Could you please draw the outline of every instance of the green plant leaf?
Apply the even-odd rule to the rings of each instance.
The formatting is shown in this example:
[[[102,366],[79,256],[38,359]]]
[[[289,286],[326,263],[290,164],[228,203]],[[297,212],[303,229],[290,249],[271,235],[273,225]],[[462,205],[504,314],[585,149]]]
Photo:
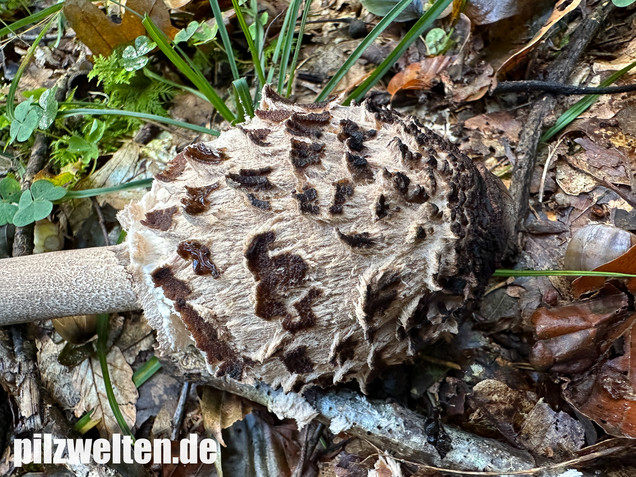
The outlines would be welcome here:
[[[211,26],[206,23],[202,23],[200,26],[200,29],[195,32],[192,37],[193,45],[195,46],[208,43],[215,39],[218,32],[218,27],[215,22],[215,24]]]
[[[175,36],[173,40],[175,44],[188,41],[195,34],[198,29],[200,25],[198,21],[193,21],[188,24],[186,28],[180,30]]]
[[[125,70],[130,72],[139,70],[145,67],[149,60],[145,55],[152,51],[157,45],[147,37],[142,35],[135,39],[135,44],[127,46],[122,53],[122,63]]]
[[[0,181],[0,196],[4,201],[11,202],[17,202],[21,193],[20,183],[15,178],[7,176]]]
[[[32,105],[32,98],[29,98],[22,102],[15,108],[13,121],[10,128],[10,142],[16,140],[19,142],[23,142],[29,139],[29,138],[38,126],[40,119],[45,112],[37,105]]]
[[[620,7],[625,7],[629,6],[635,2],[636,0],[612,0],[612,2],[615,6]]]
[[[89,132],[86,137],[86,140],[94,144],[100,141],[104,134],[106,125],[105,122],[95,119],[91,125]]]
[[[22,227],[42,219],[48,216],[52,210],[53,205],[50,201],[41,199],[37,201],[34,200],[31,191],[24,191],[20,198],[18,205],[18,209],[13,218],[13,222],[15,226]]]
[[[58,103],[55,98],[57,90],[57,86],[43,92],[39,99],[38,103],[43,112],[39,122],[39,128],[44,130],[49,128],[49,127],[54,121],[57,115],[58,109]]]
[[[17,205],[3,201],[0,201],[0,226],[7,224],[12,224],[15,215],[18,209]]]
[[[80,136],[74,135],[69,139],[68,144],[68,150],[75,154],[82,154],[82,163],[88,164],[90,161],[99,157],[99,150],[96,144],[90,142]]]
[[[30,190],[34,200],[47,200],[52,201],[60,199],[66,195],[66,189],[62,187],[56,186],[51,182],[47,180],[39,180],[32,183]]]
[[[440,54],[443,50],[446,43],[447,38],[447,34],[443,29],[439,28],[433,28],[426,33],[425,39],[425,43],[429,54],[434,56]]]

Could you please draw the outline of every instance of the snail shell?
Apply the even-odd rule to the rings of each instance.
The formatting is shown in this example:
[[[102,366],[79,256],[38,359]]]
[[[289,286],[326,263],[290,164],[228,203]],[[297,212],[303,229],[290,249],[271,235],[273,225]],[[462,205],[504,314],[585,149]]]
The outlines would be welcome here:
[[[564,260],[564,269],[569,270],[593,270],[619,257],[636,244],[636,235],[614,226],[605,224],[590,224],[576,231],[567,247]]]

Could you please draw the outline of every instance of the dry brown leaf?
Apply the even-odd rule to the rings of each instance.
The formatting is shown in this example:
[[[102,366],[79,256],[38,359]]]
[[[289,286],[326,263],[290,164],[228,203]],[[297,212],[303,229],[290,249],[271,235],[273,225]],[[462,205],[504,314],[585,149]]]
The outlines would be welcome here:
[[[578,7],[582,0],[560,0],[555,6],[552,13],[543,27],[539,30],[528,44],[510,57],[501,65],[497,72],[496,77],[500,77],[520,64],[527,55],[534,49],[553,26],[569,13]]]
[[[426,90],[431,88],[434,84],[434,80],[439,78],[439,74],[446,69],[452,58],[445,56],[437,56],[432,58],[427,58],[422,61],[410,64],[402,71],[398,73],[390,80],[387,90],[393,97],[398,91],[405,90]]]
[[[595,366],[586,374],[568,384],[563,393],[565,399],[582,414],[591,419],[603,428],[608,434],[621,437],[636,438],[636,334],[631,327],[626,331],[621,341],[617,341],[613,353],[608,352],[604,361],[599,366]],[[631,355],[634,347],[635,354]]]
[[[617,273],[636,274],[636,245],[619,257],[595,269],[595,271],[613,272]],[[578,298],[587,293],[601,289],[605,282],[605,277],[582,276],[573,281],[572,286],[572,292],[574,297]],[[636,278],[632,278],[627,281],[628,287],[631,291],[636,291]]]
[[[628,300],[626,295],[611,287],[606,290],[606,294],[586,301],[553,308],[538,308],[531,318],[537,339],[532,349],[530,361],[535,367],[569,374],[582,372],[590,367],[624,331],[626,327],[630,326],[636,316],[628,308]]]
[[[225,447],[226,445],[222,437],[222,430],[230,427],[236,422],[241,420],[248,414],[252,412],[252,407],[250,402],[233,394],[218,390],[208,386],[202,386],[197,389],[200,390],[200,396],[201,410],[205,429],[207,434],[212,436],[218,443]]]
[[[89,48],[94,55],[109,56],[115,47],[132,41],[140,35],[146,35],[146,31],[138,16],[128,11],[124,13],[121,24],[117,24],[111,21],[103,11],[89,0],[65,0],[64,14],[70,25],[76,33],[77,38]],[[173,38],[177,31],[171,24],[169,11],[162,0],[130,0],[126,3],[128,8],[142,15],[147,14],[154,22],[169,38]]]
[[[102,419],[98,426],[103,435],[110,436],[114,433],[122,433],[114,417],[108,401],[102,372],[98,358],[86,359],[82,364],[75,368],[74,382],[80,391],[81,399],[74,409],[75,415],[78,417],[93,409],[92,419]],[[137,390],[132,380],[133,371],[126,361],[119,347],[113,346],[107,355],[108,368],[116,400],[126,422],[131,429],[134,425],[136,420],[136,403],[138,396]]]

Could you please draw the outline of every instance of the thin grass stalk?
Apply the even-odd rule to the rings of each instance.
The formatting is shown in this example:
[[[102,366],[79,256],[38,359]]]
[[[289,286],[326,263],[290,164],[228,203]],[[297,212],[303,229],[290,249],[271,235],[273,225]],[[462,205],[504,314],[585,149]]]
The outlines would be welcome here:
[[[288,28],[287,32],[281,32],[284,36],[283,52],[281,57],[278,82],[277,90],[279,94],[283,95],[283,89],[286,79],[290,55],[293,42],[296,23],[302,0],[292,0],[292,4],[290,5],[290,9],[292,12],[292,21],[288,24]]]
[[[236,120],[235,116],[220,97],[214,90],[201,72],[197,69],[193,68],[189,59],[187,56],[183,57],[179,55],[167,37],[154,23],[146,14],[142,23],[153,40],[168,58],[208,99],[225,120],[232,123]]]
[[[265,81],[265,77],[259,56],[259,52],[250,34],[249,29],[237,0],[232,0],[232,2],[237,18],[248,44],[248,48],[251,54],[253,63],[260,86],[264,85]],[[255,20],[258,25],[258,17]],[[260,89],[259,84],[256,89]]]
[[[399,14],[411,4],[412,0],[400,0],[391,10],[371,31],[351,54],[335,74],[329,81],[315,100],[317,102],[324,101],[334,89],[355,63],[362,55],[366,50],[377,38],[393,21]]]
[[[153,121],[187,129],[214,136],[219,136],[220,132],[216,130],[210,129],[200,126],[172,119],[172,118],[145,113],[140,113],[131,111],[115,109],[83,108],[79,108],[75,109],[72,109],[60,111],[57,115],[60,117],[82,115],[115,115],[131,117],[139,119]]]
[[[581,114],[596,102],[600,95],[596,94],[585,96],[585,97],[578,101],[558,118],[555,124],[544,133],[540,140],[543,142],[547,141],[566,127]],[[636,66],[636,61],[631,63],[622,69],[614,73],[605,80],[599,84],[600,87],[606,87],[611,85],[630,70]]]
[[[230,39],[225,26],[218,1],[214,0],[209,0],[217,25],[218,30],[222,40],[222,42],[226,51],[226,55],[232,72],[233,79],[236,80],[240,78],[240,76],[234,55]]]
[[[6,112],[8,118],[12,121],[14,120],[15,101],[15,97],[19,82],[26,68],[33,57],[36,49],[39,44],[52,25],[55,23],[58,14],[49,20],[27,51],[21,62],[19,67],[12,81],[7,95]]]
[[[283,33],[287,31],[289,23],[291,20],[292,12],[289,6],[286,11],[282,26],[273,51],[270,67],[268,71],[267,78],[267,83],[272,83],[273,78],[279,59],[283,46],[285,35]]]
[[[295,49],[290,70],[290,76],[287,85],[287,90],[286,95],[288,98],[291,94],[291,91],[293,84],[298,59],[301,47],[306,26],[307,17],[311,7],[312,0],[305,0],[305,4],[302,17]]]
[[[61,2],[47,8],[16,21],[0,29],[0,38],[10,33],[16,34],[16,30],[33,23],[37,23],[44,20],[49,16],[59,12],[63,7],[65,3]]]
[[[363,83],[356,88],[344,101],[344,105],[348,105],[353,100],[359,100],[385,75],[412,43],[418,39],[431,25],[448,6],[452,0],[437,0],[414,25],[407,33],[397,46]]]

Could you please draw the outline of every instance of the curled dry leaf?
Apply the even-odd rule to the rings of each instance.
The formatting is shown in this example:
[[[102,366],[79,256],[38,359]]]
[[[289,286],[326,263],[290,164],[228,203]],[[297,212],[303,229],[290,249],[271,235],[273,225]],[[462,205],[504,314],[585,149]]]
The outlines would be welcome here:
[[[497,77],[501,77],[521,63],[527,55],[537,47],[539,43],[553,26],[569,13],[576,9],[582,0],[560,0],[555,6],[551,15],[543,26],[526,46],[514,54],[501,65],[497,72]]]
[[[435,56],[437,57],[427,58],[419,62],[409,64],[404,70],[399,72],[390,80],[387,90],[393,97],[398,92],[404,90],[430,90],[439,80],[440,74],[446,70],[452,59],[447,56]]]
[[[539,369],[545,369],[568,374],[579,373],[589,368],[633,322],[636,316],[629,308],[629,298],[612,287],[612,293],[579,303],[553,308],[538,308],[531,318],[537,340],[532,349],[530,357],[531,364]]]
[[[248,414],[252,412],[252,403],[234,394],[218,390],[209,386],[201,386],[196,389],[200,395],[200,402],[202,415],[205,429],[207,434],[214,437],[215,440],[224,447],[226,446],[222,436],[222,430],[229,428],[236,422],[241,420]]]
[[[79,387],[81,395],[80,401],[75,407],[75,414],[78,418],[88,411],[94,410],[91,419],[102,419],[98,425],[103,435],[110,436],[114,433],[122,433],[114,417],[108,402],[102,371],[98,359],[93,357],[84,361],[81,365],[75,368],[75,378],[74,382]],[[126,361],[119,347],[113,346],[107,355],[110,376],[116,400],[127,424],[132,428],[136,419],[136,403],[138,396],[137,390],[132,380],[133,371]]]
[[[563,392],[564,398],[582,414],[591,419],[599,425],[609,434],[621,437],[636,438],[636,334],[631,326],[614,344],[599,363],[587,372],[568,383]]]

